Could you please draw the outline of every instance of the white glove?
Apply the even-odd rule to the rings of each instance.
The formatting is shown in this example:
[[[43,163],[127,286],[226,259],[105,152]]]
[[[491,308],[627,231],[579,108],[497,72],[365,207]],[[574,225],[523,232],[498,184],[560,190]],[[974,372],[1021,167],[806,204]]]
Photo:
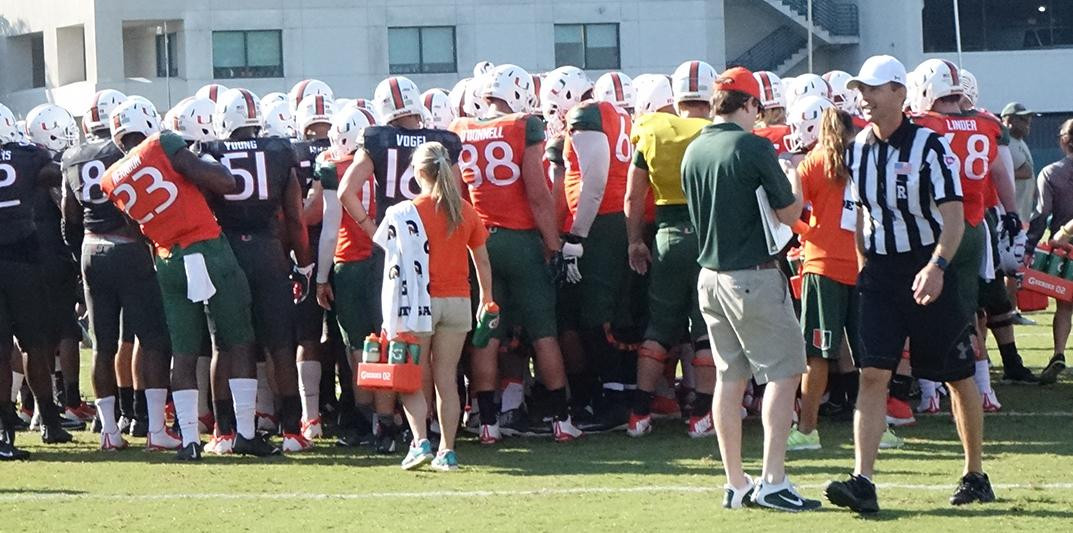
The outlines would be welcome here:
[[[580,282],[582,278],[578,266],[578,261],[583,255],[584,251],[582,243],[564,243],[562,247],[563,267],[565,278],[569,283],[576,283]]]
[[[1015,276],[1024,262],[1024,260],[1027,237],[1023,228],[1018,234],[1011,239],[1003,232],[1000,236],[998,245],[999,253],[999,267],[1003,272],[1009,276]]]

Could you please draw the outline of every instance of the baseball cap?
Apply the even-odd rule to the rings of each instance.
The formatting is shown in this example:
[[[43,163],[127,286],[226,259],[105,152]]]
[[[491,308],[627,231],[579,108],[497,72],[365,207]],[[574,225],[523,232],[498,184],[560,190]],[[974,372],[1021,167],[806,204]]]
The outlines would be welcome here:
[[[861,67],[858,75],[850,79],[847,83],[848,89],[858,89],[861,84],[874,87],[883,85],[892,82],[905,86],[907,78],[907,73],[903,64],[897,59],[889,55],[876,55],[868,58]]]
[[[1002,109],[1000,116],[1004,117],[1014,115],[1022,116],[1034,114],[1034,112],[1028,109],[1022,104],[1018,102],[1011,102]]]
[[[717,90],[724,91],[735,91],[745,93],[760,101],[760,90],[759,85],[752,72],[745,68],[739,66],[727,70],[718,76],[715,82]]]

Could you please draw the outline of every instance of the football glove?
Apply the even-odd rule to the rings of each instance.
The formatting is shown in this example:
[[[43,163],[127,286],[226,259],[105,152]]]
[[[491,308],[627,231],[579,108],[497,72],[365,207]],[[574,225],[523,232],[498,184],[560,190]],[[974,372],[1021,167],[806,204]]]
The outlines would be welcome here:
[[[1006,235],[1006,228],[1004,227],[1000,236],[998,244],[999,260],[999,269],[1009,276],[1016,276],[1024,262],[1025,252],[1027,237],[1025,231],[1022,229],[1011,236]]]
[[[1010,244],[1012,244],[1014,239],[1019,233],[1023,233],[1023,225],[1017,213],[1009,212],[1001,215],[1000,226],[1000,236],[1005,237],[1009,240]]]
[[[578,267],[578,261],[583,256],[584,250],[583,245],[579,242],[573,243],[567,242],[562,245],[562,271],[566,281],[571,284],[575,284],[581,281],[582,277]]]
[[[292,289],[294,304],[302,303],[309,295],[312,284],[312,277],[314,269],[314,262],[304,267],[300,267],[293,264],[290,278],[293,283],[293,289]]]

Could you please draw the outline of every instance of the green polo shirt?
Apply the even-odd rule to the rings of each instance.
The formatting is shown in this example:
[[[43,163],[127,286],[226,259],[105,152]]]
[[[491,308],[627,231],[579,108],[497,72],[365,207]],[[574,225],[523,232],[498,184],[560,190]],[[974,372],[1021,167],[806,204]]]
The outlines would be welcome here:
[[[695,226],[700,248],[698,262],[702,267],[712,270],[736,270],[748,268],[771,260],[775,257],[768,252],[755,190],[762,185],[773,210],[790,206],[794,200],[789,181],[779,165],[773,146],[770,141],[745,131],[737,124],[723,123],[706,126],[686,150],[681,167],[683,190],[687,199],[690,216]]]

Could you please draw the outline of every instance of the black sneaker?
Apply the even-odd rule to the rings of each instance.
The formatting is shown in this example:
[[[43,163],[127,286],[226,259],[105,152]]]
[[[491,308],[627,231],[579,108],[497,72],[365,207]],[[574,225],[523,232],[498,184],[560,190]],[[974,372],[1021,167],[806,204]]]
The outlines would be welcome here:
[[[30,456],[29,452],[24,451],[17,448],[11,443],[4,439],[0,439],[0,461],[28,460]]]
[[[145,438],[148,433],[148,423],[146,420],[139,418],[132,419],[130,426],[130,435],[134,437]]]
[[[244,438],[241,434],[236,432],[235,442],[233,449],[234,453],[245,455],[251,455],[259,457],[264,457],[282,454],[280,448],[271,443],[265,435],[257,435],[250,439]]]
[[[1039,377],[1039,383],[1042,385],[1048,385],[1053,384],[1057,381],[1058,377],[1066,368],[1066,364],[1064,357],[1054,356],[1041,373]]]
[[[355,428],[341,429],[336,441],[336,446],[341,447],[354,448],[369,445],[374,442],[374,436],[369,432],[361,432]]]
[[[987,503],[995,501],[996,498],[987,475],[983,473],[969,473],[962,477],[954,493],[949,500],[952,505],[962,505],[974,502]]]
[[[724,497],[722,505],[726,509],[740,509],[751,505],[755,485],[752,479],[747,476],[748,484],[745,488],[738,489],[732,486],[729,482],[724,485]]]
[[[68,443],[73,440],[73,436],[62,427],[59,425],[43,425],[41,434],[42,442],[46,444],[57,444]]]
[[[198,461],[202,459],[203,453],[203,445],[199,442],[191,443],[179,449],[179,450],[176,454],[176,459],[182,461]]]
[[[879,511],[875,486],[871,481],[859,476],[852,475],[845,481],[833,481],[827,486],[825,493],[828,500],[834,505],[848,508],[856,512],[864,514],[875,513]]]
[[[752,493],[752,502],[760,506],[783,511],[792,512],[812,511],[821,508],[821,501],[804,498],[790,482],[787,476],[781,484],[768,484],[762,481],[758,481]]]
[[[502,435],[510,437],[524,436],[530,433],[529,415],[523,407],[519,407],[499,414],[499,424]]]
[[[83,421],[76,419],[72,419],[61,416],[58,419],[59,423],[58,426],[66,430],[81,431],[86,429],[86,425]]]
[[[1040,383],[1040,379],[1036,376],[1027,368],[1023,366],[1006,368],[1001,382],[1010,383],[1035,385]]]

